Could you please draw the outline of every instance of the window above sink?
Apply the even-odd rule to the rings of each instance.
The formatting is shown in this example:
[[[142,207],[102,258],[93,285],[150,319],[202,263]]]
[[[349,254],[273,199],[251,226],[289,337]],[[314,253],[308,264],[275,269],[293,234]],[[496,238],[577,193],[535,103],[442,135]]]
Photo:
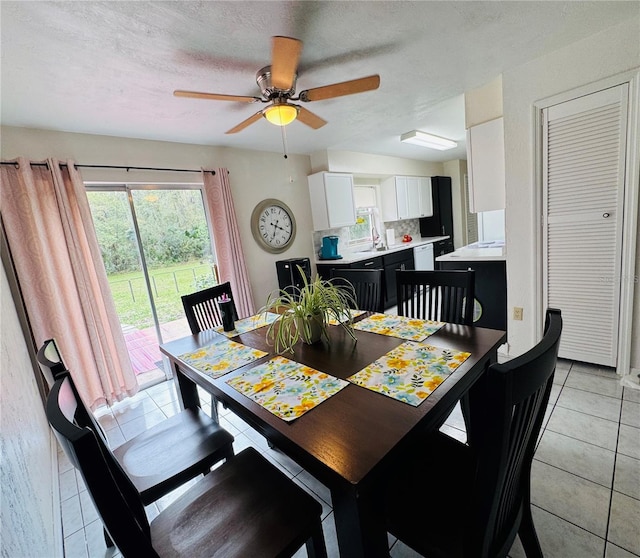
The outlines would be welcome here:
[[[358,253],[374,251],[374,242],[381,240],[381,234],[380,232],[382,225],[376,203],[376,188],[372,185],[358,185],[354,187],[354,196],[356,208],[356,224],[349,227],[349,236],[348,247],[354,249]]]

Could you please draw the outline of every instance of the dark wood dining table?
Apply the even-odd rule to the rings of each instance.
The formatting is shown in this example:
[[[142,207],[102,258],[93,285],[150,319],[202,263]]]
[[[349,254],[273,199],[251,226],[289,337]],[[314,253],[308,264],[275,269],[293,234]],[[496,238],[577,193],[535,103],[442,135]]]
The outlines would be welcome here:
[[[170,360],[181,404],[183,408],[199,406],[198,385],[214,395],[236,414],[268,439],[271,444],[294,460],[330,490],[340,555],[344,558],[373,558],[389,555],[380,486],[386,471],[399,464],[419,432],[438,429],[461,398],[468,396],[473,401],[473,386],[491,363],[496,361],[498,347],[507,339],[504,331],[451,324],[447,324],[424,341],[434,346],[468,352],[472,355],[449,376],[417,407],[351,383],[339,392],[291,422],[282,420],[226,383],[231,378],[273,357],[276,353],[266,341],[266,326],[237,336],[231,340],[269,353],[264,357],[214,380],[179,357],[206,346],[219,334],[211,330],[163,344],[160,349]],[[356,330],[357,343],[339,326],[328,326],[330,343],[323,341],[314,345],[296,344],[294,354],[284,353],[284,357],[345,380],[402,343],[404,339]],[[427,501],[416,505],[430,505]]]

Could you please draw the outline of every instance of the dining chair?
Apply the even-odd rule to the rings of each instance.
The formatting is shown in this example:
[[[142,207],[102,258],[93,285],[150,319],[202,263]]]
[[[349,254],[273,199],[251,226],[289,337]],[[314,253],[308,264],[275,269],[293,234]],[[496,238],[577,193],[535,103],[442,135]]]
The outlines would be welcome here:
[[[380,313],[384,312],[384,269],[345,269],[335,268],[331,270],[331,282],[338,285],[342,284],[353,287],[357,304],[359,309]]]
[[[196,334],[209,329],[222,325],[222,314],[218,305],[218,301],[224,296],[228,297],[231,301],[234,321],[238,319],[237,312],[235,305],[231,288],[230,282],[226,282],[191,294],[183,295],[181,298],[186,317],[192,334]],[[218,421],[217,398],[211,393],[211,411],[213,419]]]
[[[71,374],[66,368],[54,338],[44,342],[38,352],[38,362],[49,370],[54,382],[63,377],[68,377],[68,384],[76,402],[75,417],[78,425],[93,430],[104,453],[110,453],[130,480],[144,505],[148,505],[201,474],[207,474],[213,465],[234,455],[233,436],[198,407],[181,411],[144,431],[111,451],[102,427],[80,397]]]
[[[193,334],[222,325],[222,315],[218,306],[219,300],[226,295],[233,303],[233,296],[230,283],[226,282],[215,286],[193,293],[182,296],[181,298],[187,320],[192,333]],[[238,320],[235,304],[232,305],[234,320]]]
[[[69,374],[57,378],[49,394],[46,405],[47,418],[61,446],[71,462],[80,472],[106,530],[124,557],[201,558],[213,556],[238,557],[290,557],[305,543],[309,557],[327,557],[321,521],[322,506],[251,447],[231,458],[197,482],[161,512],[149,523],[138,491],[113,455],[104,451],[97,432],[80,424],[77,414],[83,406],[72,386]],[[169,462],[174,454],[165,454],[164,459]]]
[[[528,558],[543,557],[531,514],[530,481],[532,461],[551,391],[562,327],[561,310],[547,309],[543,339],[526,353],[503,364],[492,364],[475,387],[471,400],[474,425],[476,429],[470,446],[438,432],[419,436],[395,473],[387,475],[386,504],[387,531],[419,553],[431,557],[462,558],[499,558],[507,556],[517,534]]]
[[[475,286],[475,270],[396,270],[397,296],[397,313],[402,316],[467,325],[473,325]]]

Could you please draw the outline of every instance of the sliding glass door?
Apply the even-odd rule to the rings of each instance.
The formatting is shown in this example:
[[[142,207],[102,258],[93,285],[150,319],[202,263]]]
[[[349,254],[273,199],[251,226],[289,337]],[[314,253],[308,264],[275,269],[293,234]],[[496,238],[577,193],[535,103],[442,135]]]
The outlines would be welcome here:
[[[133,368],[141,386],[147,386],[170,377],[171,373],[157,346],[161,343],[190,334],[181,302],[181,296],[217,284],[217,272],[208,223],[205,212],[201,187],[192,185],[87,185],[87,193],[102,254],[113,296]]]

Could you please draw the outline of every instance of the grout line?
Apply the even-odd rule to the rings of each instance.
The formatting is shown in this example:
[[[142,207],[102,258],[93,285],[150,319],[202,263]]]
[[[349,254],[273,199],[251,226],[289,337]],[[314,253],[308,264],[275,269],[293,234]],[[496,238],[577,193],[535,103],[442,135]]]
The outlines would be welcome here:
[[[606,553],[607,539],[593,532],[578,524],[573,522],[568,519],[557,514],[537,504],[531,504],[532,508],[534,507],[539,509],[557,518],[566,523],[571,525],[584,532],[594,536],[603,541],[604,541],[603,558],[605,558],[604,553]]]
[[[605,554],[602,558],[606,558],[606,547],[609,540],[609,532],[611,521],[612,508],[614,488],[615,484],[615,475],[618,453],[618,449],[620,437],[620,433],[622,416],[623,409],[621,404],[620,408],[616,440],[612,475],[611,486],[611,491],[609,497],[609,507],[608,511],[606,528],[605,532],[606,536],[605,541]]]
[[[561,409],[569,411],[583,415],[589,417],[608,422],[615,425],[620,424],[615,421],[587,413],[577,410],[561,406],[557,406]],[[548,430],[557,434],[561,434],[570,438],[588,443],[594,446],[611,451],[617,451],[617,450],[609,448],[581,439],[559,431],[552,428],[545,427],[545,430],[549,429]],[[554,410],[555,412],[555,405]]]

